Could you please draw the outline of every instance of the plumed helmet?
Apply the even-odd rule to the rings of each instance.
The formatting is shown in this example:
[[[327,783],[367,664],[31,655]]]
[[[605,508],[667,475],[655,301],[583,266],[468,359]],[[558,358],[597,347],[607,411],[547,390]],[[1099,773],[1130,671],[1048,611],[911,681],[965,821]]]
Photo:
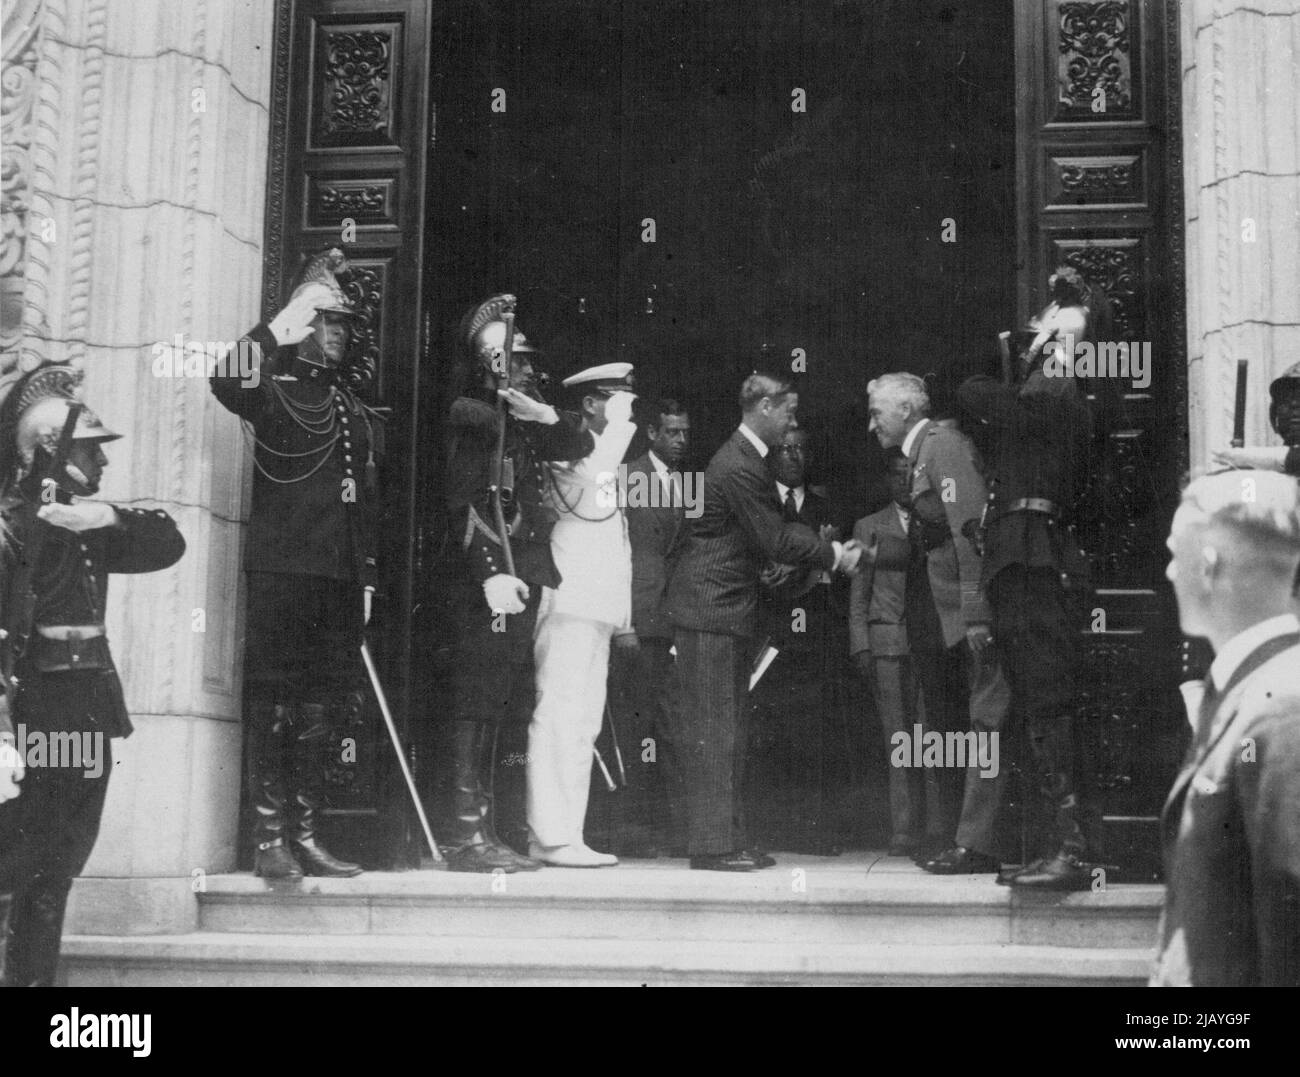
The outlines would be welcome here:
[[[500,294],[492,297],[472,307],[462,320],[459,336],[468,349],[471,360],[478,365],[491,370],[494,359],[503,354],[506,331],[505,315],[514,311],[517,299],[511,294]],[[513,338],[513,353],[536,353],[536,349],[529,344],[523,333],[516,331]]]
[[[297,296],[308,286],[314,284],[324,285],[330,292],[332,299],[331,304],[317,308],[324,312],[354,317],[360,314],[352,300],[345,294],[337,275],[348,271],[347,259],[340,248],[330,248],[309,259],[302,270],[290,301]]]
[[[52,365],[37,368],[18,380],[0,404],[0,459],[3,463],[0,483],[30,471],[38,445],[53,453],[73,404],[83,404],[72,434],[73,440],[111,441],[122,436],[105,427],[96,414],[84,405],[78,396],[82,373],[67,365]]]

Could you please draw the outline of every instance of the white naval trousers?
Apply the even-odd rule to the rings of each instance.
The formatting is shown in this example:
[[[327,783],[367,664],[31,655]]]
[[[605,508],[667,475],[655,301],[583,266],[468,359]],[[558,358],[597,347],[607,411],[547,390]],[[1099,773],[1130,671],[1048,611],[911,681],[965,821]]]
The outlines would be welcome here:
[[[536,704],[530,726],[527,762],[527,820],[535,842],[550,847],[582,843],[593,761],[593,748],[602,727],[611,640],[616,626],[602,621],[554,611],[555,592],[547,587],[540,602],[535,633]]]

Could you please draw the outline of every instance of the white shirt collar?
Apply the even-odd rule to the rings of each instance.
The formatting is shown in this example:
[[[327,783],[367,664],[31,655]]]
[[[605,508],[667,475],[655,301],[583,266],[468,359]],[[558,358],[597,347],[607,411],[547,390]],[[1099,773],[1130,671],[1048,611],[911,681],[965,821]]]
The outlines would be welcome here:
[[[1275,637],[1300,632],[1300,619],[1294,614],[1282,614],[1260,622],[1234,636],[1219,651],[1210,667],[1210,676],[1216,690],[1221,692],[1244,660],[1259,647]]]
[[[780,501],[784,505],[789,492],[793,489],[795,496],[796,509],[801,511],[805,498],[805,491],[803,486],[791,488],[777,481],[776,484]]]
[[[661,476],[667,477],[669,473],[669,469],[665,462],[656,455],[653,450],[648,450],[647,454],[654,469]]]
[[[751,430],[742,422],[737,429],[750,441],[758,451],[761,457],[765,459],[769,451],[769,447]]]
[[[905,532],[909,529],[910,521],[910,514],[908,510],[897,504],[897,502],[891,502],[896,511],[903,528]]]
[[[901,446],[901,450],[904,456],[910,459],[912,447],[922,431],[928,425],[930,420],[926,418],[923,418],[914,425],[905,438]]]

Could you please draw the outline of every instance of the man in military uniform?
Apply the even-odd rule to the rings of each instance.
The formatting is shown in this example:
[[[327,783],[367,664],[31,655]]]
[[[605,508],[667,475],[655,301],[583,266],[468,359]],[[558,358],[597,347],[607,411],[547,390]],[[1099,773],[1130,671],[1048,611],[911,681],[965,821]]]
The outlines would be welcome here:
[[[67,366],[47,366],[22,377],[0,405],[0,613],[4,620],[0,651],[4,673],[0,687],[0,894],[11,908],[7,933],[0,914],[0,982],[7,986],[51,986],[55,983],[65,907],[72,880],[83,869],[96,840],[112,764],[110,738],[129,736],[132,728],[104,631],[107,574],[157,571],[175,564],[184,553],[185,543],[167,512],[122,508],[92,499],[107,461],[100,445],[116,438],[75,396],[79,375]]]
[[[984,517],[982,582],[992,611],[991,640],[996,645],[1012,690],[1012,705],[1027,732],[1042,808],[1053,820],[1050,850],[1015,874],[999,878],[1021,888],[1080,889],[1091,884],[1078,783],[1073,708],[1078,636],[1084,610],[1082,559],[1069,524],[1088,451],[1091,425],[1089,413],[1073,378],[1046,376],[1043,369],[1044,348],[1056,333],[1053,302],[1033,324],[1036,335],[1021,361],[1026,374],[1020,384],[1006,384],[986,376],[971,377],[959,387],[958,401],[970,416],[989,427],[992,434],[989,500]]]
[[[514,312],[515,297],[498,294],[471,309],[461,323],[461,337],[468,350],[474,386],[452,403],[449,426],[447,501],[450,532],[463,564],[460,591],[453,599],[456,632],[453,693],[453,818],[446,851],[449,870],[476,872],[537,870],[541,864],[512,850],[497,836],[493,810],[494,766],[498,729],[504,718],[522,708],[532,712],[534,628],[544,588],[558,588],[561,578],[551,552],[550,536],[555,517],[543,502],[546,485],[545,461],[579,461],[592,451],[593,439],[571,415],[560,413],[537,397],[532,348],[522,333],[512,335],[510,355],[506,356],[507,313]],[[496,516],[492,490],[498,486],[515,571],[511,573]]]
[[[358,875],[361,867],[334,858],[317,838],[318,812],[323,805],[326,762],[341,753],[341,742],[360,722],[364,679],[359,652],[375,586],[375,416],[358,395],[373,373],[349,351],[355,310],[335,275],[347,268],[341,251],[333,249],[309,261],[288,304],[268,323],[250,329],[239,346],[255,346],[256,378],[218,371],[209,382],[216,398],[252,428],[256,474],[244,557],[248,583],[246,677],[248,708],[245,723],[250,794],[255,812],[255,874],[267,878]]]
[[[1215,463],[1231,467],[1281,471],[1300,478],[1300,362],[1291,366],[1270,384],[1270,424],[1285,443],[1281,446],[1255,446],[1221,449],[1214,453]]]
[[[558,586],[544,587],[534,641],[537,701],[530,726],[527,769],[530,857],[546,864],[567,867],[596,867],[617,865],[617,856],[592,850],[585,842],[584,831],[595,741],[603,725],[611,643],[623,649],[638,644],[632,625],[632,554],[618,490],[618,469],[637,429],[632,421],[632,364],[611,363],[585,370],[564,380],[564,387],[579,397],[583,428],[593,434],[594,449],[581,460],[551,464],[545,501],[557,520],[551,532],[551,554],[561,577]]]

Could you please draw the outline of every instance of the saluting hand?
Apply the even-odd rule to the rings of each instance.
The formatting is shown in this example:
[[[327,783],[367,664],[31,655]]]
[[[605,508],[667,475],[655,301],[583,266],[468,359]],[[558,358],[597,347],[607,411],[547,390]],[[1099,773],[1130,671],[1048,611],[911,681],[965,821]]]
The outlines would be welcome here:
[[[537,422],[547,426],[558,422],[558,415],[553,407],[530,397],[517,389],[507,388],[498,391],[513,416],[522,421]]]

